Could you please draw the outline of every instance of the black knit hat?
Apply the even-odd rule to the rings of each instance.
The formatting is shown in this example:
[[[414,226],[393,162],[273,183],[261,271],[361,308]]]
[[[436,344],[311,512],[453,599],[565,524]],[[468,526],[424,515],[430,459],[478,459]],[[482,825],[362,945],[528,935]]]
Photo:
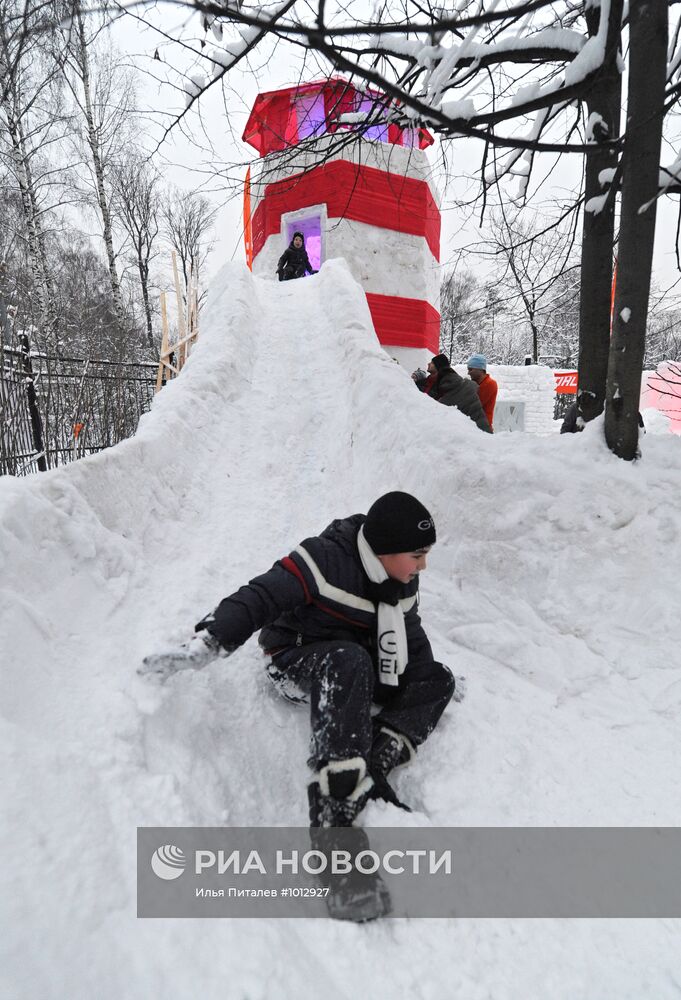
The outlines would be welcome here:
[[[374,502],[368,512],[364,525],[364,535],[375,555],[385,555],[416,551],[433,545],[436,540],[435,528],[430,512],[414,497],[404,492],[395,491],[386,494]]]
[[[445,368],[450,367],[450,362],[445,354],[438,354],[432,358],[432,362],[437,372]]]

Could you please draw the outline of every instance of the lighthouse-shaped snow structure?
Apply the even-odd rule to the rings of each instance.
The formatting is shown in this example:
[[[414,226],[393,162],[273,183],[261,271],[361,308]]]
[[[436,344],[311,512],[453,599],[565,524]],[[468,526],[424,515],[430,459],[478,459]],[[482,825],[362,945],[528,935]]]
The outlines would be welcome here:
[[[261,154],[250,170],[245,209],[247,256],[254,272],[274,276],[279,258],[297,230],[303,232],[312,267],[318,269],[325,259],[343,257],[365,291],[378,339],[391,355],[411,370],[439,349],[439,250],[441,222],[437,196],[425,150],[434,140],[424,128],[407,128],[385,123],[366,126],[366,113],[374,117],[382,95],[359,91],[345,80],[336,78],[260,94],[256,100],[242,138]]]

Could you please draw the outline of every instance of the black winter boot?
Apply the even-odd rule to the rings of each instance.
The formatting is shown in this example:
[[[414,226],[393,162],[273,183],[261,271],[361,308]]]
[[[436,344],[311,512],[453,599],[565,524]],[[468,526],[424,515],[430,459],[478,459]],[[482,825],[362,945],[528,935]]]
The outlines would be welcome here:
[[[325,900],[329,915],[334,919],[361,922],[372,920],[388,915],[392,907],[389,891],[378,872],[366,872],[357,867],[358,856],[372,852],[366,829],[360,827],[346,828],[316,828],[310,829],[310,839],[313,849],[324,854],[329,862],[325,871],[318,874],[317,879],[328,891]],[[338,873],[333,872],[334,857],[343,857],[343,871]]]
[[[353,870],[342,874],[333,874],[327,871],[317,877],[329,891],[326,902],[329,915],[335,919],[363,922],[387,915],[391,908],[390,896],[378,873],[364,873],[354,868],[354,859],[360,851],[368,850],[369,844],[366,831],[355,828],[347,833],[340,828],[353,827],[353,823],[372,794],[374,785],[363,758],[357,757],[346,760],[330,762],[321,767],[308,787],[312,847],[330,856],[337,849],[348,849],[353,862]]]
[[[407,811],[411,811],[410,807],[401,802],[387,780],[388,776],[393,769],[409,762],[415,754],[415,750],[407,737],[382,725],[374,737],[369,764],[369,770],[374,782],[372,793],[372,798],[381,798]]]
[[[347,827],[352,825],[370,797],[373,786],[373,779],[368,775],[365,761],[360,756],[342,761],[332,761],[321,767],[308,787],[308,796],[311,827]]]

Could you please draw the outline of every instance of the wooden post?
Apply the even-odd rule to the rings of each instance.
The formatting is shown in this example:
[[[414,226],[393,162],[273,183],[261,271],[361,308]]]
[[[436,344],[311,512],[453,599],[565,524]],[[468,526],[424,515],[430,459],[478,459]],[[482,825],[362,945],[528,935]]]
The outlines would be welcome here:
[[[47,471],[47,464],[44,446],[42,423],[37,403],[32,365],[30,357],[30,346],[27,334],[23,333],[19,335],[21,345],[23,366],[27,377],[25,382],[29,411],[31,420],[33,441],[37,456],[38,471]]]
[[[193,341],[193,267],[190,271],[189,281],[186,291],[186,309],[187,331],[187,340],[185,360],[191,352],[191,348]]]
[[[185,313],[178,273],[176,252],[172,250],[172,258],[173,272],[176,296],[178,319],[178,337],[179,353],[177,360],[177,367],[180,371],[184,364],[186,357],[186,330]]]
[[[178,337],[174,344],[169,344],[169,332],[166,293],[161,294],[162,340],[158,373],[154,392],[158,392],[166,380],[179,374],[198,335],[198,290],[192,269],[187,290],[187,302],[185,310],[183,301],[178,271],[176,251],[172,251],[173,274],[178,314]]]
[[[193,319],[194,323],[193,328],[193,337],[192,342],[195,343],[198,337],[198,280],[193,288]]]
[[[189,327],[189,338],[188,349],[192,347],[197,340],[198,332],[198,277],[195,273],[192,266],[192,272],[189,292],[188,295]]]
[[[166,373],[164,370],[169,360],[168,327],[167,312],[166,295],[165,290],[160,294],[162,326],[162,339],[159,366],[155,389],[155,394],[159,391],[163,385],[167,377]]]
[[[188,332],[191,339],[187,347],[188,351],[194,343],[194,335],[196,331],[196,315],[194,311],[194,289],[196,280],[194,274],[194,268],[192,265],[192,275],[189,284],[189,289],[187,293],[187,310],[189,314]]]

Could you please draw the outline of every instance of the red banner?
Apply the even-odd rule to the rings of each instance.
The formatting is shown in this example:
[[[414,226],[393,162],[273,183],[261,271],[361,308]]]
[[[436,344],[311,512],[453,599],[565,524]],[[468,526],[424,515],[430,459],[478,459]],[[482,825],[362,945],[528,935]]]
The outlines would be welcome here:
[[[348,219],[425,238],[435,258],[439,260],[441,217],[428,185],[424,181],[341,160],[337,160],[317,167],[305,174],[298,174],[266,186],[265,193],[253,216],[253,257],[257,256],[269,236],[281,232],[281,215],[318,204],[326,204],[328,217]]]
[[[376,332],[381,344],[399,347],[426,348],[436,355],[439,351],[440,315],[431,304],[422,300],[365,293]]]
[[[555,382],[555,390],[557,394],[576,394],[578,386],[578,371],[555,370],[554,372]]]

